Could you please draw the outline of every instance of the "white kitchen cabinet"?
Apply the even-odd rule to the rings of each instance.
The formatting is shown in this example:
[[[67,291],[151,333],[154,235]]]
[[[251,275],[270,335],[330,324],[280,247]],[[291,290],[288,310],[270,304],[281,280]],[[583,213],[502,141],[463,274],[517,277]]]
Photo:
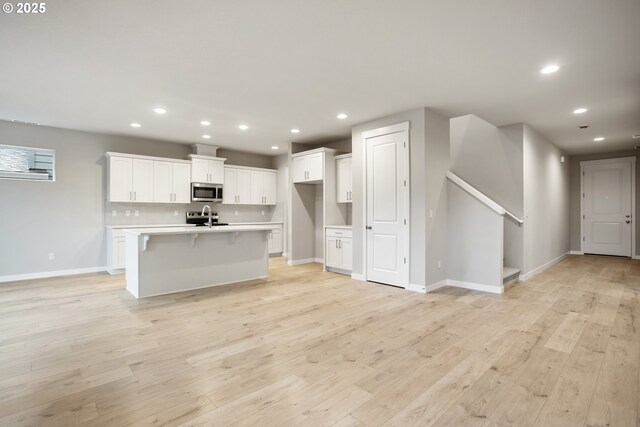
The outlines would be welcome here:
[[[224,161],[227,159],[221,158],[217,158],[205,156],[189,155],[192,161],[191,182],[218,184],[224,184]]]
[[[109,156],[109,181],[108,185],[109,189],[109,202],[153,202],[153,161],[148,159],[136,158],[121,156]]]
[[[252,170],[250,173],[250,196],[251,204],[258,205],[276,205],[276,184],[277,176],[276,172],[271,172],[259,170]]]
[[[224,167],[224,175],[225,185],[223,191],[223,204],[251,204],[251,191],[250,187],[251,183],[251,172],[249,169],[245,169],[229,167]]]
[[[124,232],[122,229],[108,229],[107,242],[107,260],[108,272],[111,274],[115,274],[122,273],[122,271],[125,267],[126,259],[126,240]]]
[[[163,161],[154,161],[154,191],[153,200],[157,203],[190,203],[190,190],[191,166],[187,163],[178,163]]]
[[[336,192],[336,198],[338,203],[352,203],[352,162],[351,155],[336,156],[336,183],[337,187]]]
[[[282,230],[282,226],[274,228],[268,237],[268,250],[269,254],[275,254],[283,252],[283,243]]]
[[[293,157],[292,166],[292,179],[294,183],[310,183],[322,181],[324,176],[323,169],[324,152],[317,152],[313,153],[295,156]]]
[[[334,268],[339,270],[350,271],[352,270],[352,260],[353,256],[352,251],[352,230],[345,228],[334,228],[326,227],[326,238],[325,265],[329,268]]]

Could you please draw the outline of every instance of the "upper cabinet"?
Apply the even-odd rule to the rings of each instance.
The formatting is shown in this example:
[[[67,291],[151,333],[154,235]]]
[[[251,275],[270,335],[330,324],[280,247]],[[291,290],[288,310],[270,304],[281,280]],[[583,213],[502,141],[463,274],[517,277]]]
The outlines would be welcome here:
[[[276,179],[277,175],[276,172],[256,170],[252,170],[250,179],[251,199],[251,204],[274,205],[276,204]]]
[[[293,156],[292,167],[292,179],[294,183],[312,183],[322,181],[324,177],[323,172],[324,152],[313,152],[313,149],[312,152],[308,154],[301,153]]]
[[[189,161],[157,158],[116,153],[107,153],[108,163],[108,201],[113,202],[154,203],[190,203],[190,183],[191,167]]]
[[[352,159],[351,154],[345,154],[347,155],[336,156],[336,199],[338,203],[352,203]]]
[[[196,155],[189,155],[192,161],[191,182],[218,184],[224,184],[224,164],[225,158],[221,158]]]
[[[224,166],[225,181],[223,193],[223,204],[264,205],[276,205],[276,192],[277,172],[273,170],[236,166]]]
[[[155,203],[190,203],[190,195],[191,165],[184,163],[176,163],[165,161],[154,161],[154,194],[153,198]]]
[[[153,161],[151,160],[121,156],[109,156],[109,201],[114,202],[153,202]]]

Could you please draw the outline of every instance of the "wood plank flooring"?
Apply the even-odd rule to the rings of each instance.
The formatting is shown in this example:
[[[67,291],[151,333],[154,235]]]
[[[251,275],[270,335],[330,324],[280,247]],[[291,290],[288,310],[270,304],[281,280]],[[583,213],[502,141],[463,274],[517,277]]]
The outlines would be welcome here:
[[[323,272],[318,265],[287,266],[283,258],[272,258],[269,279],[136,301],[124,289],[124,277],[99,274],[0,284],[0,426],[97,426],[403,426],[458,425],[623,426],[639,425],[640,347],[640,261],[604,257],[572,256],[531,280],[513,286],[503,295],[493,295],[447,287],[425,295],[377,284],[354,281],[346,276]]]

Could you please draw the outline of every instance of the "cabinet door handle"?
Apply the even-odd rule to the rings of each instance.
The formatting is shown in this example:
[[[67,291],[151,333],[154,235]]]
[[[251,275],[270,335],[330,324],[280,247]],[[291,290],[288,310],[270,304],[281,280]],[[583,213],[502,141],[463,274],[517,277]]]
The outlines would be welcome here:
[[[132,193],[130,190],[130,201],[133,200]]]
[[[134,201],[137,200],[137,195],[135,191],[134,191],[133,195],[134,193]]]
[[[342,248],[341,244],[341,240],[338,240],[339,244],[338,247],[341,248]]]
[[[338,248],[338,240],[336,239],[335,243],[335,247]]]

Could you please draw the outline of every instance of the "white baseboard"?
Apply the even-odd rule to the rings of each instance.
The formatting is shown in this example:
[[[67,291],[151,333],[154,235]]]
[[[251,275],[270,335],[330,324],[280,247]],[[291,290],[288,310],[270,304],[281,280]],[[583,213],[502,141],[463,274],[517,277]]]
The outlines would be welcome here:
[[[282,252],[282,256],[288,258],[288,252]]]
[[[101,267],[91,267],[87,268],[63,270],[43,272],[24,274],[0,276],[0,283],[38,279],[54,277],[67,276],[82,274],[94,273],[107,271],[106,265]]]
[[[422,293],[426,293],[426,287],[422,285],[413,284],[409,284],[405,289],[411,291]]]
[[[366,278],[364,274],[362,274],[352,273],[351,276],[352,279],[360,281],[366,281]]]
[[[312,263],[323,263],[322,259],[314,258],[309,258],[307,259],[293,260],[289,259],[287,264],[293,266],[298,265]]]
[[[640,259],[640,255],[634,255],[633,254],[632,259],[636,260]]]
[[[576,251],[572,250],[568,253],[571,255],[584,255],[584,252],[580,251]]]
[[[504,293],[504,286],[494,286],[462,281],[447,279],[447,285],[466,289],[475,290],[491,293],[500,294]]]
[[[425,292],[430,292],[438,289],[448,285],[448,281],[445,279],[438,282],[432,284],[425,287]]]
[[[559,262],[571,253],[568,252],[526,273],[519,276],[519,281],[525,281],[544,271]]]

